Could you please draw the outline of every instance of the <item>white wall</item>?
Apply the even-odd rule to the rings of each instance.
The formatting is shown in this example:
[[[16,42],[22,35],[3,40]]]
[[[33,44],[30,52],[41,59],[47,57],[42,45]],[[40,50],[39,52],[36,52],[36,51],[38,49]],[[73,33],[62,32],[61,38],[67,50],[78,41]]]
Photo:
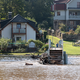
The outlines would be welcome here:
[[[77,7],[77,2],[80,2],[80,0],[71,0],[67,5],[66,16],[66,20],[70,20],[69,15],[69,11],[68,7],[78,8]],[[76,17],[77,18],[71,18],[71,20],[80,20],[80,19]],[[74,10],[76,9],[71,9]]]
[[[25,40],[25,35],[14,35],[15,40],[16,42],[16,37],[21,37],[21,40]]]
[[[21,23],[22,28],[23,28],[27,27],[26,31],[27,33],[26,34],[26,38],[24,33],[24,35],[14,35],[15,40],[16,42],[16,37],[21,37],[21,40],[24,40],[28,41],[30,39],[36,40],[36,32],[31,26],[26,23],[25,25],[25,23]],[[11,24],[9,24],[9,25],[5,27],[2,31],[2,37],[6,38],[11,39]],[[16,23],[13,23],[13,28],[16,29]],[[36,45],[30,44],[31,45],[35,46]],[[26,39],[27,36],[27,40]]]
[[[17,27],[17,23],[13,23],[13,28],[16,29]],[[21,28],[25,28],[25,23],[21,23]]]
[[[3,38],[6,38],[11,39],[11,24],[10,24],[6,26],[1,32]]]
[[[16,29],[17,27],[16,28],[17,24],[15,23],[13,23],[13,29]]]
[[[27,24],[27,41],[30,39],[36,40],[36,32],[32,27]]]
[[[77,2],[80,2],[80,0],[72,0],[68,3],[68,7],[77,7]]]
[[[21,28],[25,28],[25,23],[21,23]]]
[[[55,13],[54,20],[65,20],[65,10],[56,10]],[[57,16],[57,12],[60,12],[60,16]]]
[[[69,10],[67,8],[66,13],[66,20],[69,20]]]

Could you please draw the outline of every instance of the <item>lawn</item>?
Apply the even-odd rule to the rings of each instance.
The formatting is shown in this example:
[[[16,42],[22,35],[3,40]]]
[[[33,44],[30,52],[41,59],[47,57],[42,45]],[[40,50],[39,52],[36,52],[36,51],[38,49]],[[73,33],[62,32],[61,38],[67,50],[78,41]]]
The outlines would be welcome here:
[[[80,47],[79,46],[77,47],[72,45],[72,42],[67,41],[63,41],[63,50],[66,51],[67,54],[72,55],[80,55]],[[53,37],[49,35],[48,38],[51,39],[51,43],[52,41],[52,37],[53,39],[53,44],[54,42],[53,46],[55,46],[55,45],[60,39],[56,37],[53,36]]]
[[[34,53],[10,53],[13,55],[39,55],[37,54],[41,55],[43,53],[41,52],[38,52]]]
[[[19,56],[30,55],[38,55],[39,54],[40,55],[44,52],[38,52],[34,53],[0,53],[0,55],[12,55]]]

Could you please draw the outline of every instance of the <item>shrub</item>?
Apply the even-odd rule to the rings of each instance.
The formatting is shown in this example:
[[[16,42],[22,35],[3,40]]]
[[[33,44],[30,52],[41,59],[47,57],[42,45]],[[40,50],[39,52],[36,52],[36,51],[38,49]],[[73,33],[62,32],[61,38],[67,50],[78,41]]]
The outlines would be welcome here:
[[[68,34],[70,35],[74,35],[76,33],[72,30],[73,29],[69,30]]]
[[[80,34],[80,25],[78,25],[76,30],[74,31],[78,34]]]
[[[22,48],[19,48],[14,51],[15,52],[19,53],[26,52],[26,49]]]
[[[48,41],[48,39],[44,39],[44,43],[47,43]]]
[[[35,43],[36,47],[40,48],[45,44],[39,40],[36,40]]]
[[[1,52],[6,52],[7,50],[7,48],[10,41],[11,43],[11,40],[9,39],[1,38],[0,40],[0,44]]]
[[[42,46],[41,50],[45,50],[44,51],[48,50],[48,44],[44,44],[46,45]]]
[[[59,29],[62,31],[66,32],[66,30],[67,26],[62,23],[59,23]]]
[[[68,31],[70,32],[65,32],[64,39],[64,40],[71,41],[75,41],[73,40],[78,38],[77,37],[76,33],[72,30]]]
[[[28,46],[30,42],[34,42],[36,47],[39,48],[40,48],[45,44],[39,40],[34,40],[30,39],[29,41],[28,39]]]
[[[16,41],[15,45],[19,47],[19,48],[24,47],[25,47],[26,42],[23,40],[22,42],[21,38],[19,41]]]

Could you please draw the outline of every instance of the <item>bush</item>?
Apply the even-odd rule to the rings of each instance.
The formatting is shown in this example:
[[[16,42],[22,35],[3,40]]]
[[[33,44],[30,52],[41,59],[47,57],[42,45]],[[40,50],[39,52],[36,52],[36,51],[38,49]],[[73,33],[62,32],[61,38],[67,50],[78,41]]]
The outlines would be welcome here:
[[[7,52],[7,48],[10,41],[11,43],[11,40],[9,39],[1,38],[0,41],[0,46],[1,52]]]
[[[30,39],[29,41],[28,39],[28,45],[30,42],[34,42],[37,48],[40,48],[45,44],[39,40],[34,40]]]
[[[62,23],[59,23],[59,29],[62,31],[66,32],[67,26]]]
[[[44,44],[46,45],[42,46],[41,50],[45,50],[44,51],[48,50],[48,44]]]
[[[15,52],[19,53],[26,52],[26,49],[22,48],[19,48],[14,51]]]
[[[19,47],[19,48],[24,47],[25,47],[26,41],[23,40],[22,42],[21,38],[19,41],[16,41],[15,45]]]
[[[70,35],[74,35],[76,33],[72,30],[73,29],[69,30],[68,34]]]
[[[73,41],[78,38],[77,37],[77,36],[73,30],[70,30],[68,33],[67,31],[63,37],[64,40],[69,41]]]
[[[44,39],[44,43],[47,43],[48,41],[48,39]]]
[[[80,34],[80,25],[78,25],[76,30],[74,31],[78,34]]]

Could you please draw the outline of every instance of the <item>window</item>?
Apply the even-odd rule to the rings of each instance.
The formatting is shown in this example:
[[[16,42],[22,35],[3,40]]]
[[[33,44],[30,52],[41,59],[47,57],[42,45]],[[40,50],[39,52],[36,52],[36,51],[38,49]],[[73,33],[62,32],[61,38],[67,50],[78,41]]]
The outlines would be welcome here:
[[[21,24],[19,23],[17,23],[17,29],[20,29],[21,28]]]
[[[77,12],[75,12],[75,15],[77,15]]]
[[[74,21],[70,21],[70,25],[74,25]]]
[[[17,41],[21,39],[21,37],[16,37],[16,39]]]
[[[57,16],[60,16],[60,12],[57,12]]]
[[[76,25],[76,21],[70,21],[70,25]]]
[[[80,2],[77,2],[77,7],[80,8]]]

